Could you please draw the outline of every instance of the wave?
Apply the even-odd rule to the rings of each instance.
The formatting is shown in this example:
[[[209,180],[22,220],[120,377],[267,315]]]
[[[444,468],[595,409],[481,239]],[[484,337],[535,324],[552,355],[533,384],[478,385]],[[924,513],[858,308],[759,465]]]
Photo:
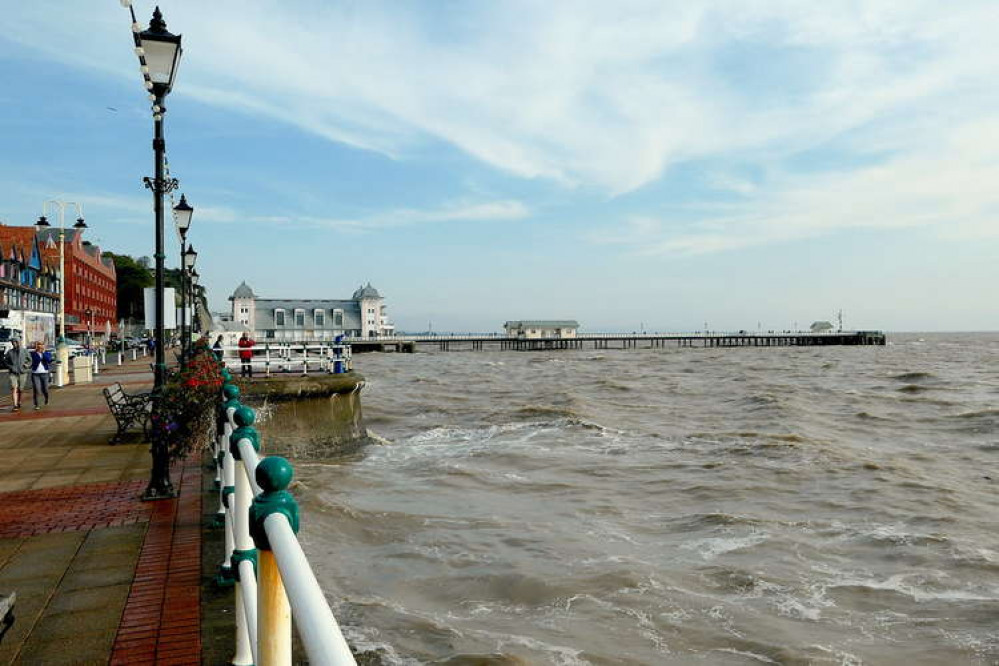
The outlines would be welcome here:
[[[936,377],[933,373],[918,371],[908,372],[892,376],[891,378],[903,382],[914,382],[932,379]]]
[[[768,537],[767,533],[756,532],[745,536],[710,537],[680,544],[680,548],[686,550],[694,550],[704,561],[710,561],[715,559],[719,556],[730,552],[748,549],[766,541]]]
[[[767,433],[752,431],[737,431],[735,432],[698,432],[692,433],[689,437],[693,439],[722,440],[741,440],[745,439],[752,440],[758,440],[764,445],[777,443],[790,444],[798,444],[810,441],[808,437],[795,433]]]
[[[988,419],[999,418],[999,409],[984,409],[984,410],[961,413],[955,416],[954,418],[967,419]]]
[[[578,419],[579,415],[571,408],[565,407],[537,405],[518,408],[514,413],[518,416],[522,416],[531,418],[536,417],[547,417],[551,416],[572,419]]]
[[[919,393],[931,390],[927,387],[922,386],[917,384],[907,384],[897,389],[899,392],[910,393]]]

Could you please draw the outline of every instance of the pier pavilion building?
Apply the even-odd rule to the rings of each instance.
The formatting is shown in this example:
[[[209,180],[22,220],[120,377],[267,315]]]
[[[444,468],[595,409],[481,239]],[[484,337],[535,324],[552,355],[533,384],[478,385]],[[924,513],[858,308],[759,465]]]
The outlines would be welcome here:
[[[245,330],[258,342],[298,342],[329,341],[341,334],[354,337],[373,337],[394,335],[394,328],[388,317],[383,297],[370,283],[358,287],[349,299],[324,299],[260,298],[245,281],[240,284],[229,298],[232,303],[231,315],[220,323],[224,336],[227,332],[234,340]]]
[[[508,337],[531,339],[546,338],[575,338],[580,324],[574,320],[516,320],[505,322],[504,328]]]

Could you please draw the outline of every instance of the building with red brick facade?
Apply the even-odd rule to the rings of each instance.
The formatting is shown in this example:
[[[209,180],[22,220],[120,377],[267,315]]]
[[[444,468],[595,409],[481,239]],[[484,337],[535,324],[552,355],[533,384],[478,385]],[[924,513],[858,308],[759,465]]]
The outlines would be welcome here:
[[[89,332],[97,342],[105,340],[107,332],[117,332],[117,281],[114,263],[111,259],[102,257],[101,248],[82,239],[82,229],[65,229],[65,308],[67,336],[83,339]],[[38,229],[39,244],[45,259],[59,263],[59,240],[60,230],[56,228]]]

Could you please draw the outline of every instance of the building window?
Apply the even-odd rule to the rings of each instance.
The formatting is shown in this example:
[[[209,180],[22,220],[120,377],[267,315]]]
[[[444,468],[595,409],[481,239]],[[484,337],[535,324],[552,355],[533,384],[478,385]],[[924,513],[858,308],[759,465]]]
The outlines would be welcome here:
[[[343,326],[344,315],[342,310],[334,310],[334,327],[340,330]]]
[[[294,312],[294,319],[296,327],[304,327],[305,323],[305,311],[302,309],[296,309]]]
[[[285,326],[285,311],[282,309],[275,309],[275,326]]]
[[[316,327],[325,327],[325,311],[317,308],[314,312],[314,323]]]

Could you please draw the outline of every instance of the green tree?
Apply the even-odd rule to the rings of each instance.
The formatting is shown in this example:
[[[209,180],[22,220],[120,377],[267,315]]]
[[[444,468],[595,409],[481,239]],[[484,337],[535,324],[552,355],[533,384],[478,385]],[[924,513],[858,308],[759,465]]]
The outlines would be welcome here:
[[[144,309],[143,289],[154,285],[154,277],[152,272],[131,256],[107,252],[103,255],[112,259],[115,265],[117,280],[117,315],[119,319],[132,320],[143,317]]]

